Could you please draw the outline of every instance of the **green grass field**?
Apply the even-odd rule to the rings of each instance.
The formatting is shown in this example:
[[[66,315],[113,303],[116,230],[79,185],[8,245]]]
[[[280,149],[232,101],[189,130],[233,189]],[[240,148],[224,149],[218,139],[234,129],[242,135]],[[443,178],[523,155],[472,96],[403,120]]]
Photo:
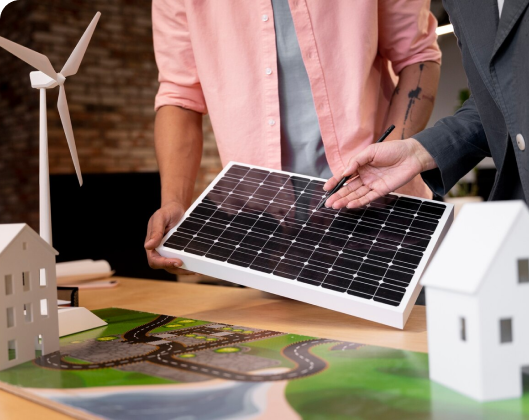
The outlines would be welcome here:
[[[329,362],[329,367],[318,375],[289,382],[286,392],[289,403],[307,420],[337,419],[351,420],[368,418],[417,420],[422,419],[462,419],[466,420],[483,419],[522,419],[529,415],[529,386],[522,399],[481,404],[428,380],[428,354],[404,351],[371,346],[364,346],[355,350],[337,351],[329,351],[333,344],[324,344],[313,349],[313,354],[323,358]]]

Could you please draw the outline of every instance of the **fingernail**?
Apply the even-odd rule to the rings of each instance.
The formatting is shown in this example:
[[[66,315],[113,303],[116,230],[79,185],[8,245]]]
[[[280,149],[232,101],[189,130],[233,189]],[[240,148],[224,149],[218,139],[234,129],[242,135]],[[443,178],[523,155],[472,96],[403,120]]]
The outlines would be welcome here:
[[[174,263],[174,267],[178,268],[181,267],[182,264],[180,263]]]

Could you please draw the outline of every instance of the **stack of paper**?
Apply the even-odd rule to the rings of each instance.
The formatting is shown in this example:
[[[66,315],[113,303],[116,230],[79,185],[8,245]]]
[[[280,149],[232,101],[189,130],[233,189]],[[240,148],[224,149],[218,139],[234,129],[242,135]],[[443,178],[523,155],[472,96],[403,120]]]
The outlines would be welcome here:
[[[75,261],[58,263],[56,264],[57,282],[58,285],[73,285],[80,286],[80,285],[90,281],[108,278],[114,274],[108,262],[104,260],[95,260],[88,259],[84,260],[79,260]]]

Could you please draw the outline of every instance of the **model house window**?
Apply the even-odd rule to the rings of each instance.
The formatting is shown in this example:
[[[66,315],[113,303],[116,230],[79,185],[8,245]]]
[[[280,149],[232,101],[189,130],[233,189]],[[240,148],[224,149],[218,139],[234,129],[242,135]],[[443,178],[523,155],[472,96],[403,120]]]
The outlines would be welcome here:
[[[30,272],[23,272],[22,275],[23,285],[23,289],[25,292],[30,290]]]
[[[5,291],[6,295],[9,295],[13,294],[13,279],[12,275],[5,275]]]
[[[23,242],[22,244],[22,248],[24,251],[27,250],[27,242]]]
[[[44,317],[47,317],[48,315],[48,303],[47,299],[41,299],[40,302],[41,315]]]
[[[509,319],[500,319],[500,343],[509,343],[513,341],[512,324],[512,318],[507,318]]]
[[[529,259],[519,259],[518,262],[518,279],[519,283],[529,283]]]
[[[7,309],[7,327],[10,328],[15,326],[15,317],[14,308],[12,307],[8,308]]]
[[[43,352],[43,339],[42,335],[37,335],[35,341],[35,358],[42,356]]]
[[[41,287],[45,287],[47,284],[46,274],[46,270],[45,268],[41,268],[39,272],[39,283]]]
[[[30,323],[33,322],[32,305],[31,303],[26,303],[24,306],[24,315],[25,321],[26,323]]]
[[[460,320],[460,337],[462,341],[466,341],[466,319],[463,317],[461,317]]]
[[[9,341],[8,342],[8,360],[15,360],[16,358],[16,342],[15,340],[11,340]]]

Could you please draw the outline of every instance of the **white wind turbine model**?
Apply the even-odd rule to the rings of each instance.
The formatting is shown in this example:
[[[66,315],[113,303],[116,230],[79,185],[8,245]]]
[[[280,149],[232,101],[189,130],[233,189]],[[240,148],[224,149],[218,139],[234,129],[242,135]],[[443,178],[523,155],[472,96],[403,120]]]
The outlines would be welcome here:
[[[38,70],[30,73],[31,86],[40,90],[40,126],[39,149],[39,203],[40,225],[40,236],[51,245],[52,241],[49,177],[48,148],[47,123],[46,90],[60,85],[58,101],[58,110],[70,151],[80,185],[82,185],[82,179],[76,147],[69,111],[64,86],[66,77],[76,74],[78,70],[101,14],[98,11],[60,72],[56,73],[47,57],[4,38],[0,37],[0,46]]]

